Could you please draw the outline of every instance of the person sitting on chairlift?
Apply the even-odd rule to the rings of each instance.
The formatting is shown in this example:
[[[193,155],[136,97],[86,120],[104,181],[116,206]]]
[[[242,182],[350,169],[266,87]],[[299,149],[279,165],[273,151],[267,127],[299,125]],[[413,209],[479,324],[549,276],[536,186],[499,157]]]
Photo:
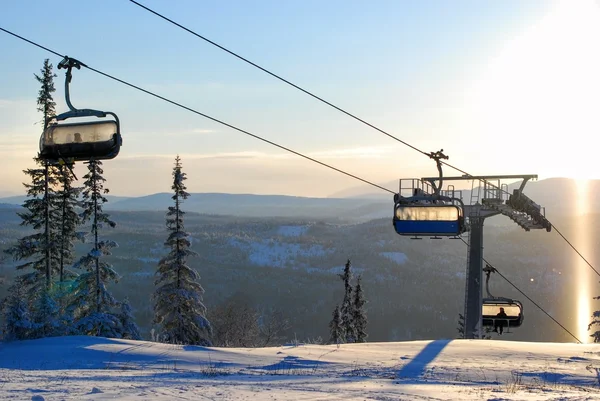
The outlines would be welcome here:
[[[501,319],[508,319],[508,317],[506,313],[505,312],[503,307],[500,307],[500,312],[495,316],[498,318],[495,322],[494,326],[494,331],[501,335],[503,332],[503,328],[506,324],[508,322],[506,322]]]

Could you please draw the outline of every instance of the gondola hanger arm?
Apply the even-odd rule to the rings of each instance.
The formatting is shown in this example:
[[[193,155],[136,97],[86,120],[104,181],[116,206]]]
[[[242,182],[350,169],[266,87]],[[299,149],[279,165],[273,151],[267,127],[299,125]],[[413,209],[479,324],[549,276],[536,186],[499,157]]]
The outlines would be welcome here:
[[[72,78],[72,69],[74,68],[81,69],[82,66],[87,67],[84,63],[76,59],[66,56],[58,65],[58,69],[66,69],[65,88],[65,99],[70,111],[61,114],[55,117],[57,121],[59,121],[75,117],[93,117],[104,118],[106,115],[111,113],[98,110],[88,109],[78,109],[71,103],[70,90],[70,85]]]

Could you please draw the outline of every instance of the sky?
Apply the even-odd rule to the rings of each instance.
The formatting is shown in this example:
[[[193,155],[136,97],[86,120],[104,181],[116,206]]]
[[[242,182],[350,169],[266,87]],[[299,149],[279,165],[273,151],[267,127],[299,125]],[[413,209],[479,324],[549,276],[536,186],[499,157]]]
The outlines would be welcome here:
[[[600,3],[596,0],[504,1],[500,2],[462,1],[267,1],[167,1],[145,0],[143,4],[287,79],[426,152],[444,149],[450,163],[472,174],[537,174],[541,177],[600,178],[600,170],[594,168],[600,115],[596,112],[600,94],[600,54],[595,50],[600,32]],[[3,3],[0,26],[82,62],[250,132],[393,190],[389,183],[397,179],[436,175],[435,165],[429,158],[333,109],[157,17],[126,0],[97,2],[24,0]],[[75,107],[109,110],[119,114],[124,144],[117,159],[105,161],[105,177],[112,194],[134,196],[169,191],[174,157],[181,155],[189,191],[268,194],[326,197],[360,182],[84,69],[74,72],[70,96]],[[0,45],[4,61],[0,66],[0,195],[22,194],[23,169],[33,166],[41,130],[35,104],[39,86],[34,77],[47,57],[56,66],[61,59],[0,31]],[[65,111],[63,70],[57,71],[55,98],[58,112]],[[74,170],[79,177],[85,173],[81,164]],[[447,168],[446,176],[461,175]]]

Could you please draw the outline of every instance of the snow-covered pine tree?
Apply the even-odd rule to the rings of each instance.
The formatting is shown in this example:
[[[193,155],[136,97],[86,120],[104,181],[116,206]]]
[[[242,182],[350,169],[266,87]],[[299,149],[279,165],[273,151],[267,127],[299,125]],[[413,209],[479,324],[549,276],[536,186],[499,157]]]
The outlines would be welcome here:
[[[361,284],[361,276],[359,275],[357,279],[357,282],[354,293],[353,312],[353,321],[355,330],[356,338],[356,342],[360,343],[365,342],[368,335],[367,332],[367,318],[365,308],[366,301],[364,295]]]
[[[350,343],[355,342],[356,338],[356,332],[353,320],[354,313],[353,311],[354,307],[352,299],[352,293],[353,289],[351,283],[352,278],[351,263],[349,259],[344,268],[344,273],[339,275],[344,282],[345,292],[343,301],[340,312],[341,312],[341,325],[344,335],[345,342]]]
[[[141,340],[141,336],[139,330],[139,328],[135,322],[132,311],[131,307],[127,298],[121,303],[121,311],[119,315],[119,318],[121,322],[122,330],[122,338],[136,340]]]
[[[118,245],[114,241],[106,240],[99,241],[99,232],[104,226],[115,227],[116,225],[103,210],[103,204],[108,201],[104,196],[108,191],[104,186],[102,161],[92,160],[87,162],[88,172],[84,177],[84,188],[82,194],[83,211],[81,215],[82,222],[92,221],[90,232],[93,238],[94,248],[74,264],[74,268],[86,269],[85,273],[79,275],[75,281],[69,307],[74,319],[74,334],[91,335],[106,337],[122,337],[122,328],[120,319],[113,311],[119,304],[107,289],[106,284],[111,281],[116,282],[119,276],[109,263],[100,258],[111,255],[110,250]]]
[[[3,302],[4,321],[3,336],[5,340],[24,340],[32,337],[31,333],[36,327],[31,314],[24,286],[20,279],[16,279],[14,283],[9,289],[9,296]]]
[[[198,255],[189,249],[191,244],[189,238],[189,233],[184,231],[183,211],[181,209],[182,202],[189,197],[184,182],[187,178],[182,171],[181,159],[177,155],[173,172],[173,185],[172,185],[174,205],[168,208],[166,224],[170,233],[165,243],[170,249],[169,253],[159,261],[156,273],[154,300],[154,322],[159,325],[159,339],[168,343],[202,345],[208,346],[211,344],[212,328],[206,316],[206,308],[203,303],[202,297],[204,290],[200,284],[200,277],[196,270],[187,265],[187,257]]]
[[[5,251],[12,256],[14,260],[26,262],[17,266],[18,270],[32,268],[35,274],[27,273],[21,276],[22,280],[30,299],[30,307],[36,296],[41,293],[44,288],[49,289],[52,277],[57,275],[59,271],[59,258],[58,247],[56,246],[59,216],[56,205],[57,196],[53,188],[56,183],[54,168],[46,166],[44,161],[34,157],[34,161],[42,168],[36,168],[24,170],[25,174],[31,178],[31,184],[25,183],[27,198],[23,204],[24,212],[19,212],[18,216],[22,219],[21,226],[31,226],[36,232],[19,239],[15,245]],[[46,175],[47,168],[51,174]],[[49,184],[47,189],[46,182]]]
[[[339,305],[335,305],[337,306],[332,314],[332,319],[329,326],[330,328],[330,337],[329,344],[338,344],[343,343],[345,339],[344,336],[343,330],[341,326],[341,314],[340,310]]]
[[[60,308],[55,300],[55,294],[50,292],[50,290],[43,288],[35,301],[34,308],[34,320],[36,323],[34,328],[31,332],[31,338],[42,338],[51,336],[64,334],[64,331],[59,331],[62,325],[61,324]]]
[[[21,226],[31,226],[35,232],[18,240],[17,244],[5,251],[15,260],[27,262],[17,266],[18,270],[31,268],[34,272],[27,272],[17,278],[25,288],[29,308],[38,319],[45,319],[44,313],[34,308],[43,304],[39,299],[42,293],[52,298],[52,279],[59,271],[58,232],[59,219],[57,213],[57,195],[55,190],[57,169],[38,158],[34,158],[37,168],[28,169],[23,172],[32,179],[30,184],[24,183],[28,199],[22,204],[25,211],[17,214],[22,219]],[[42,112],[44,129],[55,114],[55,103],[51,94],[55,91],[53,79],[56,75],[52,73],[52,65],[46,58],[40,76],[35,75],[36,80],[41,83],[37,104],[38,111]],[[46,327],[48,322],[40,321],[33,326],[40,327]]]

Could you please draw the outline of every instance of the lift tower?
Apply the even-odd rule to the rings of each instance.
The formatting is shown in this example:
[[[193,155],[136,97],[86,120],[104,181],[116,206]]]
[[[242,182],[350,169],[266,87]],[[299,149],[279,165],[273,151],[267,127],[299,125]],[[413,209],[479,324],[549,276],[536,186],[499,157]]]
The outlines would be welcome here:
[[[406,179],[400,180],[400,192],[394,199],[423,199],[429,196],[433,199],[450,198],[456,200],[462,205],[463,215],[467,220],[465,226],[468,236],[468,245],[464,312],[465,324],[465,338],[470,339],[482,336],[482,319],[483,257],[483,229],[485,218],[500,214],[507,216],[526,231],[534,229],[545,229],[551,231],[551,224],[545,217],[545,210],[525,195],[522,190],[530,179],[537,179],[537,175],[510,175],[476,176],[466,175],[455,177],[443,177],[444,181],[461,181],[472,180],[472,185],[469,204],[463,204],[461,191],[456,191],[453,185],[448,185],[447,190],[441,190],[441,167],[438,162],[439,177],[426,177],[419,179]],[[522,179],[519,188],[513,190],[512,195],[508,190],[508,184],[501,184],[501,180],[515,180]],[[403,196],[408,190],[411,195],[418,194],[424,194],[419,197]]]

